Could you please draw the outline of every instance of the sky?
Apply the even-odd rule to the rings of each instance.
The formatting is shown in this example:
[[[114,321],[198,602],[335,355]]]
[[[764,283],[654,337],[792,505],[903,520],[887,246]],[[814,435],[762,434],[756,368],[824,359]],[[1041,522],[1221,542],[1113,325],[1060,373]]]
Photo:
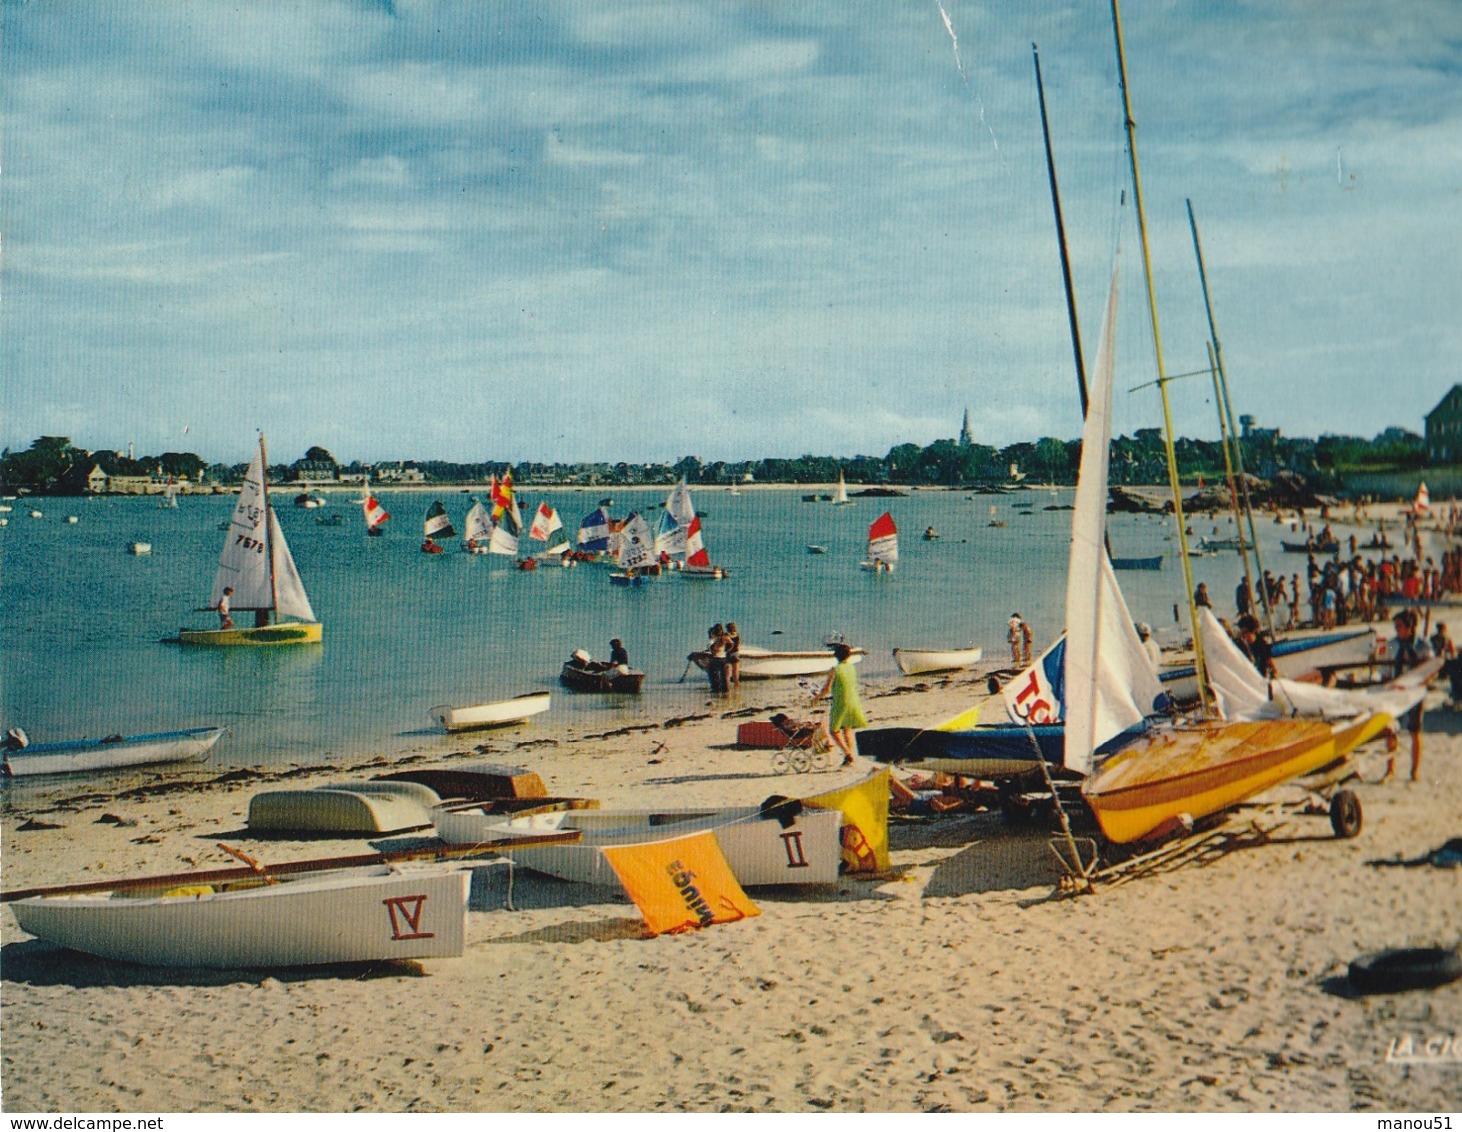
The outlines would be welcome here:
[[[1038,43],[1087,358],[1091,358],[1115,254],[1122,249],[1117,432],[1159,424],[1156,372],[1129,183],[1110,8],[1103,0],[1030,4],[929,0],[723,3],[575,2],[4,0],[0,444],[64,434],[83,447],[195,451],[211,460],[245,461],[261,429],[277,461],[322,444],[340,460],[643,461],[869,454],[955,435],[966,407],[980,443],[1078,436],[1081,424],[1030,48]],[[1185,202],[1193,201],[1234,408],[1290,435],[1373,434],[1393,424],[1421,432],[1423,416],[1462,375],[1462,5],[1452,1],[1128,0],[1122,19],[1164,360],[1169,375],[1203,370],[1208,333]],[[1178,433],[1216,436],[1210,383],[1205,375],[1170,383]]]

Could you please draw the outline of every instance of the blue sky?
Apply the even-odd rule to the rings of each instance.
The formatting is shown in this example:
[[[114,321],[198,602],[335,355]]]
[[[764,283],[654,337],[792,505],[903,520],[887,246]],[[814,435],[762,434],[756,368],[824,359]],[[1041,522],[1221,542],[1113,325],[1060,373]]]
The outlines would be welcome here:
[[[1029,45],[1038,42],[1089,355],[1118,235],[1131,270],[1137,242],[1118,202],[1127,179],[1109,9],[1105,3],[716,3],[136,2],[5,3],[1,442],[20,447],[44,432],[83,443],[245,460],[259,427],[281,461],[321,443],[341,459],[644,460],[871,453],[954,435],[967,405],[979,440],[995,444],[1080,431]],[[1125,6],[1122,17],[1168,371],[1203,366],[1206,330],[1184,200],[1194,201],[1236,407],[1295,435],[1413,427],[1462,373],[1462,6],[1448,0],[1199,3],[1150,0]],[[1121,389],[1154,376],[1140,275],[1124,271]],[[1215,434],[1206,381],[1173,385],[1179,431]],[[1158,423],[1154,393],[1118,396],[1118,430]]]

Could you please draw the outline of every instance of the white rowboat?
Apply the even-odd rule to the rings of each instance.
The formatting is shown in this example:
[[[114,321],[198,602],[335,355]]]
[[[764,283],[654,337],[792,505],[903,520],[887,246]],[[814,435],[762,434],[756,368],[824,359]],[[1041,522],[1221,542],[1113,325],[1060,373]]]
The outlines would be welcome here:
[[[979,646],[955,649],[926,649],[894,648],[891,653],[903,675],[913,675],[965,669],[982,660],[983,650]]]
[[[4,753],[4,771],[12,776],[85,772],[154,763],[186,761],[202,758],[226,730],[220,726],[124,737],[32,744],[20,749],[7,749]]]
[[[551,696],[548,692],[526,693],[510,699],[466,706],[436,705],[429,710],[430,717],[448,732],[500,726],[520,722],[549,709]]]
[[[739,652],[739,679],[760,679],[783,678],[815,675],[829,671],[838,663],[831,650],[797,651],[781,652],[743,645]],[[690,658],[699,668],[706,669],[711,658],[708,652],[691,653]],[[849,663],[858,663],[867,652],[863,648],[853,648]]]
[[[13,904],[17,922],[25,932],[58,945],[105,958],[165,967],[273,967],[457,956],[463,952],[470,871],[459,866],[439,865],[378,865],[278,878],[274,884],[259,876],[231,883],[186,885],[171,888],[32,897]]]

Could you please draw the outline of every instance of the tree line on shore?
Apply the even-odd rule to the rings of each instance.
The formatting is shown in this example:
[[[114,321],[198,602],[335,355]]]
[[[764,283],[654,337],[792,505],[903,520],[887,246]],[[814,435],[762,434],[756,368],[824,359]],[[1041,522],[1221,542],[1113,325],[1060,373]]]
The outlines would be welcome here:
[[[683,476],[692,484],[768,483],[825,484],[842,477],[854,484],[949,487],[1005,484],[1016,480],[1070,485],[1076,481],[1081,441],[1046,438],[999,447],[941,439],[923,447],[912,443],[896,444],[886,455],[773,457],[740,461],[705,461],[689,455],[673,463],[517,463],[511,466],[519,483],[617,485],[672,483]],[[108,477],[234,484],[241,481],[247,465],[212,464],[191,451],[132,457],[117,451],[80,449],[67,437],[43,436],[23,450],[0,452],[0,488],[51,494],[79,494],[88,490],[95,468]],[[1259,430],[1241,442],[1245,470],[1266,478],[1283,473],[1319,489],[1336,488],[1347,472],[1405,471],[1426,466],[1426,450],[1421,436],[1392,427],[1371,440],[1355,437],[1285,438],[1275,430]],[[339,463],[326,449],[316,446],[292,463],[271,465],[270,480],[283,483],[307,480],[306,470],[326,470],[326,478],[369,478],[384,485],[402,478],[437,483],[480,483],[507,470],[506,461],[459,463],[428,459],[387,464]],[[1157,429],[1143,429],[1111,441],[1111,481],[1116,484],[1147,484],[1167,481],[1165,448]],[[1224,455],[1220,442],[1182,437],[1174,444],[1184,481],[1224,476]]]

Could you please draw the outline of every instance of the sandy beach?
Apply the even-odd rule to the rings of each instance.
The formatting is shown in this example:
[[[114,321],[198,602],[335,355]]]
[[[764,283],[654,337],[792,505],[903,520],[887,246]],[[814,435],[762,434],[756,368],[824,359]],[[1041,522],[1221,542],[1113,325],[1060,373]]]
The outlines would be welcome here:
[[[1078,898],[1058,897],[1045,834],[1016,832],[991,813],[892,821],[892,873],[840,882],[836,890],[755,893],[761,916],[684,935],[646,938],[633,905],[519,870],[508,912],[504,869],[481,869],[474,878],[464,956],[406,964],[278,971],[167,971],[87,958],[29,938],[3,916],[3,1100],[7,1111],[417,1111],[1440,1110],[1456,1101],[1457,1064],[1388,1065],[1390,1042],[1462,1031],[1462,986],[1361,1000],[1345,993],[1347,961],[1377,947],[1458,942],[1459,874],[1454,870],[1377,863],[1421,856],[1456,834],[1462,799],[1462,725],[1433,692],[1422,784],[1360,785],[1367,825],[1358,840],[1336,841],[1325,818],[1260,816],[1271,841]],[[229,865],[220,839],[269,863],[420,843],[420,835],[372,842],[263,840],[244,826],[249,796],[284,775],[299,786],[368,775],[375,764],[217,777],[108,795],[65,786],[4,814],[5,888]],[[464,742],[456,761],[491,759],[536,768],[551,790],[630,804],[652,790],[668,805],[753,802],[857,780],[867,768],[778,777],[766,753],[735,748],[735,724],[799,700],[795,686],[754,684],[679,721],[612,735],[555,730],[552,723]],[[974,702],[984,685],[974,674],[864,687],[874,725],[932,722]],[[1385,765],[1378,745],[1359,760],[1370,781]]]

